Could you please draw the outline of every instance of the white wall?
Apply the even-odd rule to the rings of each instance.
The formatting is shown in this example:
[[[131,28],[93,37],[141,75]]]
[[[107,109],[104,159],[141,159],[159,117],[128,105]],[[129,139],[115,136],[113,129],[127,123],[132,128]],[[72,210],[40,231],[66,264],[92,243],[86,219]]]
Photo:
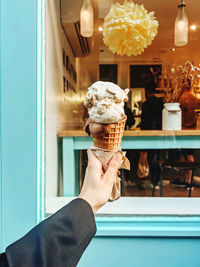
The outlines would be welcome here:
[[[80,93],[78,85],[76,89],[78,94],[76,94],[71,91],[64,94],[63,87],[63,74],[75,86],[72,78],[65,69],[63,65],[63,48],[69,57],[72,64],[75,66],[75,58],[61,28],[60,19],[60,1],[56,0],[47,0],[46,15],[46,175],[47,179],[46,184],[46,194],[49,196],[56,196],[58,191],[58,160],[57,137],[57,133],[61,130],[82,127],[83,121],[83,97]]]

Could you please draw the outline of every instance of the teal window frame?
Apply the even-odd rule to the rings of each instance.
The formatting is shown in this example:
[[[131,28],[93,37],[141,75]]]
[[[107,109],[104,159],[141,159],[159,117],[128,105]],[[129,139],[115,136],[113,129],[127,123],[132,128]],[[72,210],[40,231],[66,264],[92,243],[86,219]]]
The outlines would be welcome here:
[[[181,207],[183,200],[185,206],[187,201],[193,208],[191,214],[189,210],[178,213],[178,208],[176,213],[167,214],[164,209],[165,207],[167,210],[167,199],[154,198],[149,198],[147,199],[143,199],[143,206],[145,206],[145,201],[155,203],[163,202],[164,207],[155,213],[155,207],[153,212],[147,209],[145,213],[137,213],[137,210],[130,211],[125,214],[121,213],[119,209],[118,214],[111,211],[118,210],[111,208],[105,209],[105,213],[96,214],[97,232],[97,236],[188,236],[200,236],[200,211],[199,207],[200,199],[171,199],[171,206]],[[134,149],[150,147],[148,148],[158,148],[160,147],[165,148],[195,148],[200,147],[200,136],[195,136],[191,137],[185,136],[161,136],[157,137],[135,137]],[[42,219],[50,214],[54,212],[73,199],[77,191],[76,183],[69,177],[66,186],[64,190],[67,197],[54,197],[47,199],[44,193],[44,189],[41,195],[44,197],[46,210],[44,210],[40,217]],[[63,149],[69,149],[70,153],[70,157],[68,156],[71,160],[66,163],[67,165],[63,168],[73,165],[77,154],[73,152],[82,149],[87,149],[92,143],[91,138],[79,137],[65,138],[63,138]],[[130,148],[133,146],[132,137],[125,137],[125,142],[121,144],[124,149]],[[136,200],[137,205],[140,205],[141,198],[132,198]],[[44,188],[44,184],[45,178],[43,178],[41,188]],[[44,62],[42,64],[42,70],[45,71]],[[40,76],[45,78],[45,72]],[[40,39],[44,41],[44,36]],[[113,202],[111,205],[116,206]],[[43,207],[43,203],[39,206]],[[43,50],[43,55],[46,53]],[[45,99],[40,102],[43,103]],[[74,175],[76,171],[74,168]],[[198,142],[199,146],[196,145]]]

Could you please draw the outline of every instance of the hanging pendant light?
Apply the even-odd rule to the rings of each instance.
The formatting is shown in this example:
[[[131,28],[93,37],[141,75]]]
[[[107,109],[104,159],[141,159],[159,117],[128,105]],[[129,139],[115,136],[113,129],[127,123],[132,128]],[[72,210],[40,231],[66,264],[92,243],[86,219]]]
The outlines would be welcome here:
[[[81,35],[85,37],[91,37],[93,34],[93,18],[94,20],[93,8],[91,4],[91,0],[84,0],[81,8],[80,15],[80,27]]]
[[[174,34],[174,44],[177,46],[183,46],[187,44],[188,40],[188,20],[187,16],[185,12],[185,8],[186,4],[181,0],[181,2],[178,6],[179,10],[175,21]]]

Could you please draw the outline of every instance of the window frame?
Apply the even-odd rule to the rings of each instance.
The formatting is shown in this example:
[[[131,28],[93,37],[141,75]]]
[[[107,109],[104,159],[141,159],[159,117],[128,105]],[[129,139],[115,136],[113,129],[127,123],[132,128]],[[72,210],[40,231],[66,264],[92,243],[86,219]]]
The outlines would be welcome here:
[[[48,178],[45,175],[45,88],[45,14],[45,0],[43,0],[40,5],[38,3],[37,46],[37,214],[38,222],[43,220],[47,216],[55,212],[73,199],[75,197],[68,197],[48,196],[47,192],[45,192],[45,184]],[[200,198],[151,198],[122,197],[118,201],[107,204],[97,212],[97,217],[100,224],[108,220],[110,216],[115,217],[118,222],[122,220],[125,222],[127,217],[132,216],[144,216],[142,220],[149,216],[157,217],[158,216],[166,216],[167,219],[171,216],[193,216],[199,216],[200,214],[199,204]],[[191,148],[191,141],[188,146],[187,141],[184,147],[187,148]],[[148,139],[144,137],[144,144]],[[87,149],[87,145],[86,143],[85,149]],[[127,149],[126,145],[123,149]],[[195,144],[192,145],[195,149]],[[191,210],[191,203],[193,208]],[[199,149],[200,147],[200,141],[199,143]]]

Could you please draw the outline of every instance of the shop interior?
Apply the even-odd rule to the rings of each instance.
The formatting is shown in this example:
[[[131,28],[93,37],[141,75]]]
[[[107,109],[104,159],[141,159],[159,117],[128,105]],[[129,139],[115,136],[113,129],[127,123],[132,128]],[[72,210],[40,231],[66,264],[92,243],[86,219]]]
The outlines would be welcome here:
[[[190,83],[189,93],[192,97],[186,98],[185,102],[180,106],[182,115],[181,124],[181,129],[174,129],[182,132],[187,131],[197,136],[200,129],[200,24],[199,16],[200,9],[198,0],[186,1],[185,11],[188,19],[188,42],[183,46],[175,46],[174,41],[174,32],[175,22],[178,12],[179,1],[172,0],[165,2],[157,0],[150,1],[146,0],[134,0],[135,3],[144,5],[146,10],[155,12],[154,16],[158,22],[158,32],[151,44],[141,54],[136,56],[118,55],[109,50],[103,40],[103,27],[104,19],[113,4],[118,3],[123,4],[124,0],[91,0],[94,17],[93,33],[91,37],[83,37],[80,32],[80,12],[84,1],[80,0],[75,1],[69,0],[46,0],[46,45],[45,49],[46,89],[46,127],[45,131],[46,141],[45,147],[46,151],[45,163],[46,167],[46,194],[50,196],[63,196],[63,154],[62,139],[59,133],[66,131],[72,131],[76,137],[77,132],[83,131],[88,114],[83,104],[88,87],[96,81],[108,81],[116,83],[123,89],[130,88],[129,99],[126,105],[130,119],[125,128],[125,132],[139,133],[147,130],[151,136],[151,131],[158,131],[158,135],[162,137],[162,110],[165,103],[179,103],[184,91],[174,93],[173,81],[180,79],[180,69],[195,68]],[[126,149],[128,158],[130,162],[130,170],[121,171],[121,195],[132,197],[200,197],[200,149],[185,145],[184,149],[179,147],[155,149],[152,143],[152,149]],[[149,98],[147,84],[152,84],[152,79],[156,85],[153,93],[160,104],[155,105],[158,122],[152,125],[149,120],[148,116],[144,116],[144,104]],[[85,149],[79,149],[77,167],[79,171],[76,177],[77,188],[77,195],[82,185],[87,164],[87,155]],[[188,168],[178,162],[193,162]],[[165,162],[174,162],[179,165],[170,165]]]

